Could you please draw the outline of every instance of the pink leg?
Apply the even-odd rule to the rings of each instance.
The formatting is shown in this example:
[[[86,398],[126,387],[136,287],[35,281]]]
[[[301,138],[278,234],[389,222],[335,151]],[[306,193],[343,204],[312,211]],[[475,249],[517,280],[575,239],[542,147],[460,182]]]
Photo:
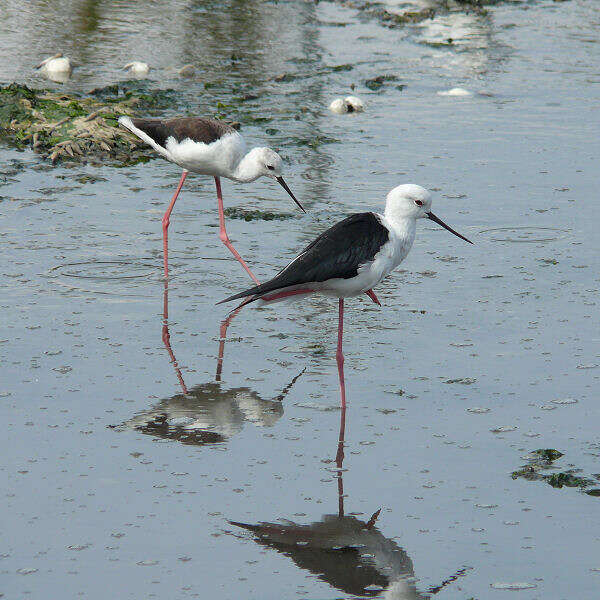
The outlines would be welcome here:
[[[220,228],[220,232],[219,236],[221,240],[231,252],[257,285],[259,285],[259,281],[254,275],[231,243],[229,239],[225,228],[225,224],[223,202],[219,177],[215,177],[216,188],[217,192]]]
[[[166,212],[162,220],[163,238],[164,270],[165,278],[168,278],[168,229],[170,222],[170,216],[188,173],[188,171],[184,170],[181,177],[177,188],[174,194]]]
[[[344,356],[342,351],[343,329],[343,312],[344,302],[343,298],[339,298],[339,311],[338,334],[338,343],[336,355],[336,361],[337,359],[341,398],[341,408],[344,412],[346,408],[344,371],[343,367],[344,363]]]
[[[365,293],[374,303],[380,306],[382,305],[372,289],[370,289],[365,292]]]

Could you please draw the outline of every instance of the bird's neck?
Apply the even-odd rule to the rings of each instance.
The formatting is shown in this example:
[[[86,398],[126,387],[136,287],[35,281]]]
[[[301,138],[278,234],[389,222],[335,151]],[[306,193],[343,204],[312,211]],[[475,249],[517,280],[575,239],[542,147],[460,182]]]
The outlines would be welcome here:
[[[260,164],[257,159],[256,152],[257,148],[254,148],[244,155],[235,168],[230,177],[232,179],[239,182],[251,182],[257,179],[261,174],[261,169]]]
[[[384,215],[387,222],[398,239],[409,249],[414,241],[416,230],[416,220],[413,218],[409,218],[388,207],[387,206]]]

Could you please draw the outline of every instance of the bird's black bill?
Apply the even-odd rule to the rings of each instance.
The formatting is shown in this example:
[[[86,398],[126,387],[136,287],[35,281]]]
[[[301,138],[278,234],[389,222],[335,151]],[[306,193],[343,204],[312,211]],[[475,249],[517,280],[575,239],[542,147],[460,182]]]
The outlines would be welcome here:
[[[465,237],[444,223],[444,222],[431,212],[425,213],[429,219],[435,222],[450,232],[467,242],[473,244],[470,240]]]
[[[290,196],[302,211],[306,213],[306,212],[302,205],[301,204],[296,198],[288,186],[283,178],[284,177],[277,177],[276,179],[278,182]]]

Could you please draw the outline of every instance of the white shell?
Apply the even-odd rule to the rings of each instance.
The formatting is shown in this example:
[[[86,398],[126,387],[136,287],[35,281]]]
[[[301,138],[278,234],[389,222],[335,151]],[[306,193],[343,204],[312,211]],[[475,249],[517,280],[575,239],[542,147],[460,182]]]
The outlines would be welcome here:
[[[457,87],[449,90],[443,91],[439,91],[437,95],[444,96],[470,96],[474,94],[470,91],[463,88]]]

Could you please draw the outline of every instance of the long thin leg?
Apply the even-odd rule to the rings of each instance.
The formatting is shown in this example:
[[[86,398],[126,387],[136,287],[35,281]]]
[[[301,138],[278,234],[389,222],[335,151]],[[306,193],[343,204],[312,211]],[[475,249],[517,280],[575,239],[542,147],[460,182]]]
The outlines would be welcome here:
[[[336,355],[336,361],[337,359],[341,398],[341,407],[344,411],[346,407],[345,391],[344,368],[343,369],[344,361],[344,356],[342,351],[343,329],[343,318],[344,302],[343,298],[339,298],[339,310],[338,333],[338,343]]]
[[[168,278],[168,229],[170,222],[170,216],[188,173],[185,169],[182,173],[178,186],[164,215],[162,220],[163,238],[164,271],[165,279]]]
[[[382,305],[372,289],[370,289],[365,292],[365,293],[374,303],[380,306]]]
[[[225,223],[223,203],[220,181],[220,177],[215,177],[215,181],[217,193],[218,205],[220,228],[220,232],[219,236],[221,240],[246,271],[255,283],[259,286],[259,282],[231,243],[226,232]]]

